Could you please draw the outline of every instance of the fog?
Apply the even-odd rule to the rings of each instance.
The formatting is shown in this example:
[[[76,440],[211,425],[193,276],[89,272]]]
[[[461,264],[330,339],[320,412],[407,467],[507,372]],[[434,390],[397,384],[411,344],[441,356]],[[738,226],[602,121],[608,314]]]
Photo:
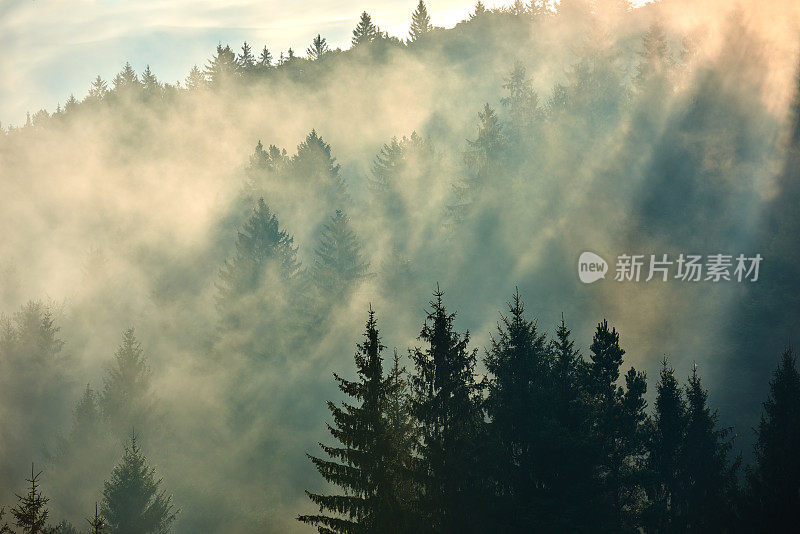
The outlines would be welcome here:
[[[14,318],[30,300],[49,310],[64,346],[45,362],[4,348],[0,369],[0,504],[10,506],[33,460],[41,469],[53,519],[83,524],[119,456],[130,427],[136,426],[145,453],[180,510],[174,532],[306,532],[294,516],[313,509],[303,491],[325,487],[305,455],[327,437],[325,400],[340,398],[330,373],[353,376],[352,355],[370,304],[376,312],[384,344],[404,354],[414,345],[437,283],[459,329],[471,331],[473,347],[483,347],[516,286],[542,329],[552,334],[563,313],[585,357],[595,324],[606,317],[620,332],[627,363],[655,378],[666,353],[682,381],[696,362],[723,421],[736,427],[736,450],[749,457],[754,427],[778,356],[797,330],[797,162],[794,154],[800,7],[795,2],[749,3],[668,0],[622,12],[615,1],[597,1],[592,15],[580,1],[563,2],[557,14],[535,18],[488,12],[408,46],[390,38],[327,54],[315,62],[300,57],[259,75],[225,78],[202,88],[164,87],[156,98],[114,90],[100,100],[89,96],[58,115],[40,115],[0,136],[0,307],[11,330],[24,331]],[[73,412],[87,385],[101,393],[126,329],[134,327],[152,373],[142,417],[103,427],[85,443],[73,435]],[[266,271],[252,292],[221,303],[221,269],[236,256],[236,239],[261,197],[296,245],[301,272],[289,282],[278,268]],[[612,265],[619,254],[764,255],[759,282],[616,282]],[[347,216],[368,266],[364,274],[331,289],[314,277],[315,248],[338,208]],[[320,162],[315,144],[309,162],[259,164],[255,147],[275,145],[290,161],[312,130],[328,144],[338,172]],[[499,117],[505,146],[476,165],[469,155],[486,102]],[[671,57],[640,83],[642,38],[656,20],[663,26]],[[516,111],[503,87],[515,66],[523,66],[539,108]],[[589,249],[610,263],[607,279],[585,286],[576,275],[577,257]],[[376,157],[395,137],[404,152],[403,164],[382,176]],[[570,95],[564,105],[557,98],[559,85]]]

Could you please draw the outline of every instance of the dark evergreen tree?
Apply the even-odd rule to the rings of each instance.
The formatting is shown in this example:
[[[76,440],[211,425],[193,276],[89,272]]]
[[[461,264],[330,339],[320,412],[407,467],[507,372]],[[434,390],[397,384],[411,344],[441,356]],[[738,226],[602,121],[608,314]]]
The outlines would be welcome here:
[[[353,30],[352,45],[355,46],[371,42],[380,36],[380,31],[372,22],[370,15],[365,10],[361,15],[359,22],[355,29]]]
[[[271,67],[273,58],[267,47],[265,46],[262,51],[259,57],[257,66],[262,70],[265,70]]]
[[[25,480],[30,484],[28,492],[24,495],[15,494],[18,500],[17,506],[12,508],[11,512],[15,520],[15,526],[21,529],[23,534],[48,534],[50,530],[47,526],[47,520],[49,513],[47,506],[49,499],[43,496],[39,484],[39,478],[42,472],[36,473],[32,464],[30,478]]]
[[[307,48],[306,52],[310,60],[319,60],[330,50],[324,37],[323,39],[319,33],[313,40],[311,45]]]
[[[678,526],[685,532],[735,532],[740,526],[735,508],[740,502],[737,472],[741,459],[737,458],[731,463],[729,457],[732,447],[732,428],[718,428],[718,413],[708,407],[708,391],[704,389],[696,366],[694,366],[686,387],[687,409],[686,431],[680,459],[682,496],[681,503],[685,511],[685,518]]]
[[[664,357],[656,394],[653,428],[649,449],[648,466],[652,480],[650,491],[650,505],[647,513],[650,529],[659,532],[682,532],[685,528],[683,521],[685,512],[681,484],[681,456],[684,443],[691,448],[695,445],[684,441],[684,435],[686,424],[686,404],[672,368],[668,364],[667,358]]]
[[[412,15],[412,21],[409,33],[409,42],[414,43],[422,39],[433,29],[430,23],[430,17],[428,13],[427,8],[423,0],[420,0],[415,10]]]
[[[127,61],[122,71],[117,74],[113,79],[114,91],[119,94],[136,94],[141,88],[141,84],[136,73]]]
[[[314,263],[312,267],[312,276],[317,288],[324,299],[331,303],[331,299],[338,301],[346,296],[355,284],[364,279],[368,273],[369,263],[364,256],[361,245],[355,233],[350,226],[349,219],[341,210],[337,210],[335,214],[325,226],[320,238],[318,247],[314,250],[315,256]]]
[[[131,434],[130,443],[125,446],[122,460],[113,470],[109,481],[105,482],[101,507],[101,514],[110,534],[167,534],[178,512],[174,507],[171,495],[167,495],[165,490],[160,489],[162,479],[156,478],[155,469],[149,466],[137,442],[136,434]]]
[[[372,532],[399,533],[407,531],[395,485],[395,477],[390,468],[401,453],[395,449],[386,412],[389,399],[396,384],[395,379],[383,375],[381,351],[385,348],[381,343],[374,313],[370,308],[363,342],[358,344],[355,356],[358,380],[348,381],[334,374],[340,390],[354,400],[354,405],[344,401],[340,407],[329,400],[328,405],[333,418],[333,425],[327,425],[331,434],[341,445],[333,447],[319,444],[331,461],[308,455],[324,479],[342,488],[344,495],[324,495],[306,492],[310,499],[320,507],[320,514],[298,516],[298,520],[318,527],[320,533],[341,533]]]
[[[102,534],[105,529],[105,523],[102,517],[99,513],[98,509],[98,505],[96,502],[94,517],[86,519],[90,526],[90,534]]]
[[[151,70],[148,64],[142,74],[141,81],[144,95],[146,99],[161,99],[163,87]]]
[[[219,43],[216,49],[216,55],[210,59],[205,69],[205,73],[209,83],[213,87],[221,87],[231,82],[239,73],[239,67],[236,59],[236,55],[229,45],[223,46]]]
[[[791,349],[786,349],[770,382],[770,394],[763,406],[763,413],[756,431],[757,440],[754,447],[755,465],[748,473],[748,499],[751,515],[750,532],[785,532],[796,531],[800,523],[800,429],[800,376],[796,364],[796,358]]]
[[[442,299],[443,293],[437,288],[419,338],[427,347],[414,349],[410,354],[415,366],[415,372],[410,379],[413,409],[420,426],[421,444],[419,450],[419,480],[423,487],[418,510],[427,531],[447,533],[465,533],[481,531],[486,505],[479,473],[480,446],[483,433],[483,419],[481,407],[481,387],[475,378],[476,350],[468,350],[469,333],[460,334],[455,331],[453,323],[455,315],[447,312]]]
[[[470,16],[470,20],[473,20],[484,15],[487,11],[483,3],[480,0],[475,4],[473,13]]]
[[[491,181],[496,181],[500,172],[501,166],[500,162],[507,145],[507,141],[496,113],[487,103],[478,115],[480,120],[476,140],[467,140],[467,148],[464,154],[464,161],[471,175],[453,186],[457,201],[457,207],[462,210],[474,202],[481,189]]]
[[[525,317],[523,304],[517,290],[509,304],[509,316],[502,315],[497,335],[492,337],[485,361],[489,375],[488,394],[485,404],[490,423],[487,433],[493,444],[491,452],[493,486],[497,492],[497,521],[504,532],[525,532],[544,528],[553,517],[545,502],[549,495],[544,495],[549,482],[548,450],[549,438],[545,433],[551,430],[547,420],[551,415],[551,393],[549,371],[549,352],[545,336],[537,331],[536,323]]]
[[[341,167],[332,155],[330,145],[312,129],[303,142],[298,145],[297,152],[291,159],[290,173],[293,178],[315,187],[320,187],[329,206],[335,209],[342,209],[347,199],[346,186],[340,174]]]

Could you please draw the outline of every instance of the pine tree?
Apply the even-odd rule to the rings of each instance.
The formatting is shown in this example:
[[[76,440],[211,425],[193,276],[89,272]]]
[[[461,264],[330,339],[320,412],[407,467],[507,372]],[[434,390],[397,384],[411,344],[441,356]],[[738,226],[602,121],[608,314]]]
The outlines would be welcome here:
[[[430,23],[430,17],[428,14],[426,6],[423,0],[419,0],[416,10],[412,13],[412,21],[409,33],[409,42],[414,43],[422,39],[433,29]]]
[[[428,530],[435,532],[478,532],[486,509],[479,478],[479,461],[483,419],[480,404],[481,388],[475,377],[476,350],[468,350],[469,332],[461,334],[455,331],[453,323],[455,315],[447,312],[442,299],[443,293],[437,288],[419,338],[427,345],[424,349],[416,348],[409,353],[415,365],[415,373],[410,379],[412,390],[412,406],[420,427],[419,469],[418,478],[423,485],[422,496],[418,509]]]
[[[531,129],[536,121],[541,115],[537,93],[533,91],[531,81],[528,77],[524,65],[517,62],[502,87],[507,91],[507,95],[501,99],[502,105],[508,109],[510,117],[511,132],[518,142],[528,138],[532,135]]]
[[[134,93],[140,89],[141,89],[141,84],[136,73],[131,66],[127,61],[122,71],[113,78],[114,91],[118,93],[123,93],[127,92]]]
[[[330,207],[337,209],[343,209],[347,196],[346,186],[340,174],[340,166],[332,155],[330,145],[312,129],[303,142],[298,145],[296,154],[292,157],[290,170],[291,174],[295,179],[316,187],[320,187]]]
[[[153,411],[151,381],[152,374],[140,343],[136,338],[133,327],[123,331],[122,343],[115,353],[115,358],[104,379],[104,386],[100,404],[105,418],[118,433],[124,432],[132,427],[137,428],[149,428]]]
[[[464,160],[468,167],[473,171],[475,176],[474,181],[477,186],[484,185],[497,170],[498,164],[507,144],[500,122],[494,110],[486,103],[482,112],[478,114],[480,122],[475,140],[467,140],[467,149],[464,155]]]
[[[141,82],[145,98],[150,99],[159,99],[162,95],[162,85],[157,78],[152,72],[148,64],[142,74]]]
[[[149,467],[137,441],[136,435],[132,432],[129,444],[125,445],[122,460],[113,470],[109,481],[105,482],[101,507],[101,514],[111,534],[164,534],[168,532],[178,512],[173,506],[172,497],[160,488],[163,479],[156,479],[155,468]]]
[[[767,401],[763,403],[763,412],[756,432],[755,465],[748,473],[748,498],[752,517],[750,526],[753,532],[786,532],[795,530],[800,521],[800,457],[797,452],[800,448],[800,376],[796,364],[796,358],[791,349],[786,349],[770,382],[770,392]]]
[[[231,82],[239,74],[239,67],[236,59],[236,55],[229,45],[223,46],[219,43],[216,49],[216,55],[210,59],[206,67],[205,73],[209,83],[213,87],[221,87]]]
[[[653,479],[650,491],[650,504],[648,512],[648,521],[655,532],[675,532],[683,530],[682,524],[684,512],[683,508],[680,465],[686,422],[686,405],[672,368],[668,364],[667,357],[663,358],[654,407],[653,428],[649,450],[648,466]],[[687,442],[690,447],[695,446]]]
[[[194,65],[186,78],[185,83],[187,89],[191,91],[196,90],[203,88],[207,85],[206,75],[199,69],[197,65]]]
[[[548,485],[547,437],[544,433],[551,427],[546,421],[551,413],[551,392],[549,372],[549,354],[545,336],[537,331],[536,322],[526,319],[522,302],[517,290],[508,305],[510,316],[502,315],[497,335],[492,337],[485,361],[489,375],[486,411],[491,421],[488,432],[493,442],[491,461],[497,465],[493,467],[493,485],[498,493],[499,516],[504,531],[517,532],[536,530],[547,524],[541,496],[541,488]]]
[[[30,484],[30,488],[24,496],[16,494],[18,505],[10,511],[15,519],[15,526],[21,528],[24,534],[47,534],[50,530],[47,526],[47,520],[49,513],[47,506],[49,499],[43,496],[39,487],[39,478],[42,473],[35,473],[33,463],[31,469],[31,477],[26,481]]]
[[[91,101],[99,102],[99,101],[103,100],[108,93],[108,88],[106,82],[98,75],[91,85],[87,99]]]
[[[379,30],[372,22],[370,15],[365,11],[363,11],[358,24],[353,31],[352,44],[354,47],[362,44],[371,42],[377,38],[380,34]]]
[[[393,379],[383,375],[381,351],[385,348],[381,343],[374,312],[370,309],[363,342],[358,344],[355,359],[358,377],[356,381],[348,381],[333,373],[340,390],[354,400],[354,404],[344,402],[339,406],[329,400],[328,405],[333,418],[333,425],[328,426],[330,433],[342,446],[319,445],[331,460],[308,456],[325,480],[343,489],[343,495],[324,495],[306,492],[311,501],[320,507],[320,514],[298,516],[298,520],[318,527],[319,532],[338,533],[365,532],[398,533],[407,531],[394,485],[394,476],[389,468],[398,455],[393,445],[386,415],[387,402],[394,384]],[[323,515],[327,511],[332,515]]]
[[[483,3],[479,0],[474,6],[474,10],[472,14],[470,14],[470,20],[473,20],[486,14],[486,9]]]
[[[273,58],[272,55],[266,46],[265,46],[262,51],[259,57],[257,65],[258,68],[263,71],[271,67]]]
[[[687,532],[736,531],[737,522],[734,510],[739,501],[737,472],[740,462],[740,457],[732,463],[728,459],[732,446],[732,428],[718,428],[718,414],[708,407],[708,391],[704,389],[696,366],[694,366],[686,387],[687,409],[686,431],[680,458],[681,486],[681,503],[685,511],[685,517],[679,527]]]
[[[323,39],[319,33],[313,40],[311,45],[307,48],[306,52],[310,60],[318,60],[322,58],[322,56],[329,52],[329,48],[324,37]]]
[[[346,296],[352,287],[367,276],[369,263],[363,256],[361,246],[355,233],[350,226],[349,219],[341,210],[337,210],[335,214],[325,226],[320,238],[319,245],[315,250],[315,258],[312,270],[312,275],[318,289],[325,298],[338,300]]]
[[[98,505],[96,502],[94,517],[90,519],[88,517],[86,520],[89,524],[91,529],[90,534],[102,534],[105,529],[105,523],[103,519],[99,514],[98,509]]]
[[[250,45],[245,41],[241,48],[242,52],[238,55],[237,62],[239,66],[244,72],[248,72],[254,68],[256,63],[255,58],[252,53]]]
[[[412,526],[415,518],[413,507],[418,488],[414,481],[414,471],[415,463],[414,452],[418,446],[418,437],[419,432],[413,414],[407,373],[405,367],[401,366],[398,351],[394,349],[392,366],[388,376],[389,386],[387,391],[386,410],[387,429],[394,453],[387,463],[394,490],[407,526]]]

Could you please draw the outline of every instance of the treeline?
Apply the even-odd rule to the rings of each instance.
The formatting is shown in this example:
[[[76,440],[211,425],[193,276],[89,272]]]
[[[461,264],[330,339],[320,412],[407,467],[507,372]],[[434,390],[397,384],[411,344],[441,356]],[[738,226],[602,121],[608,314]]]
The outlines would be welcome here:
[[[437,288],[419,335],[420,346],[407,351],[413,367],[407,373],[396,350],[387,366],[375,311],[370,308],[362,341],[356,345],[354,381],[333,375],[346,400],[340,403],[329,401],[331,443],[320,445],[324,456],[307,455],[324,479],[339,491],[306,492],[319,513],[298,515],[297,520],[317,527],[320,533],[503,532],[791,532],[800,527],[800,377],[793,352],[788,348],[780,358],[756,433],[755,464],[740,472],[741,458],[732,456],[733,429],[720,427],[696,365],[682,386],[664,356],[652,411],[647,411],[645,374],[632,367],[625,371],[620,335],[606,320],[598,323],[586,358],[577,348],[563,318],[550,339],[527,313],[518,293],[514,294],[482,358],[487,374],[477,373],[478,350],[470,346],[470,332],[459,332]]]

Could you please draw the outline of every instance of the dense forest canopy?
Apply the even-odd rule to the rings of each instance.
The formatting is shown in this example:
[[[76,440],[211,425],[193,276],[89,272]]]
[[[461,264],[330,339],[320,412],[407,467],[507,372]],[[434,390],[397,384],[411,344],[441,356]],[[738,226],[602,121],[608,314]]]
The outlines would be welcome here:
[[[89,89],[0,132],[0,422],[0,524],[40,533],[43,525],[94,532],[308,532],[309,524],[333,530],[466,532],[470,529],[606,531],[763,528],[798,522],[783,513],[796,497],[798,465],[778,443],[797,443],[798,379],[791,346],[798,328],[800,136],[799,11],[794,2],[742,3],[665,0],[635,8],[620,0],[561,0],[493,8],[478,1],[469,17],[452,28],[433,27],[424,2],[409,6],[409,34],[402,39],[387,34],[366,10],[354,23],[348,48],[332,48],[322,31],[297,50],[271,50],[260,43],[220,43],[178,83],[164,82],[148,67],[138,73],[124,60],[115,78],[87,80]],[[758,282],[616,282],[613,276],[586,286],[577,278],[576,261],[584,250],[611,259],[623,254],[762,254]],[[560,466],[558,451],[569,451],[573,462]]]

